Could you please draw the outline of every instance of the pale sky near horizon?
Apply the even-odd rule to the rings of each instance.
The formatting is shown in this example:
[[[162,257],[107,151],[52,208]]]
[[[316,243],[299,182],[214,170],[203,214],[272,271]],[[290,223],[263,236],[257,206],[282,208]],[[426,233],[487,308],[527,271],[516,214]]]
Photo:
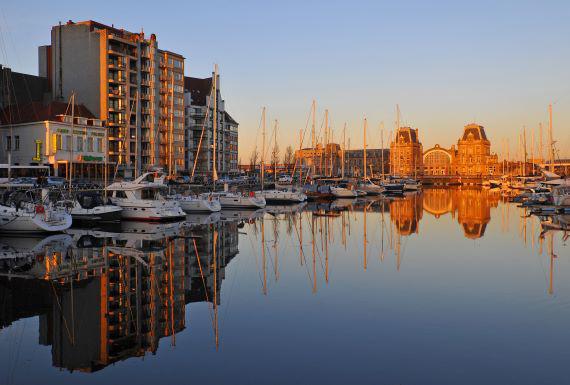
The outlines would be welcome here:
[[[339,141],[344,121],[353,148],[362,146],[362,120],[365,115],[369,123],[367,141],[370,148],[380,146],[379,122],[384,122],[385,144],[395,121],[395,105],[400,104],[403,122],[418,128],[425,150],[437,143],[446,147],[456,143],[465,124],[475,121],[485,126],[495,152],[503,153],[502,142],[509,137],[511,155],[515,153],[520,130],[526,124],[529,147],[531,130],[538,136],[538,122],[548,125],[547,105],[554,102],[554,135],[562,157],[570,155],[570,1],[481,0],[477,1],[306,1],[128,2],[101,1],[82,3],[66,0],[57,2],[4,0],[0,13],[0,62],[19,72],[37,74],[37,46],[49,43],[51,26],[69,20],[94,20],[128,30],[157,34],[160,48],[182,53],[186,58],[186,75],[198,77],[208,77],[215,62],[220,68],[222,93],[228,110],[240,124],[240,156],[245,163],[255,145],[261,146],[260,119],[262,106],[268,106],[268,120],[279,119],[278,140],[282,154],[286,145],[298,146],[299,130],[305,127],[312,98],[317,100],[319,129],[325,108],[329,108],[335,140]]]

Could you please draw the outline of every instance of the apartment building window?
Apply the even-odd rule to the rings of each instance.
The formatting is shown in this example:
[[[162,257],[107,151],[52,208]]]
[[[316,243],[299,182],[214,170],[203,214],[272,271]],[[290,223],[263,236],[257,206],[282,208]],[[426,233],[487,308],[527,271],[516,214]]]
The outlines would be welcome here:
[[[12,143],[11,136],[6,136],[5,139],[6,139],[5,141],[6,145],[5,147],[6,151],[10,151],[12,146],[11,143]]]
[[[20,148],[20,138],[18,135],[14,137],[15,139],[14,147],[15,151],[18,151]]]
[[[79,136],[78,138],[77,136],[77,150],[78,152],[82,152],[83,150],[83,144],[84,140],[83,137]]]
[[[65,148],[67,151],[71,151],[72,149],[72,137],[70,135],[66,135],[65,140]]]
[[[94,143],[93,139],[94,138],[91,137],[87,138],[87,151],[89,152],[93,152],[94,148],[93,149]]]
[[[103,152],[103,139],[99,138],[97,138],[97,152]]]

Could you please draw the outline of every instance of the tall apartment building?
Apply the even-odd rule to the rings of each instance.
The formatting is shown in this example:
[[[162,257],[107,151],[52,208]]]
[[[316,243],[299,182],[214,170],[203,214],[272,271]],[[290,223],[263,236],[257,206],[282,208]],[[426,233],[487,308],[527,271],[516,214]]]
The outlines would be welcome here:
[[[108,122],[108,152],[110,165],[117,165],[118,173],[127,176],[132,175],[133,171],[140,172],[152,166],[163,166],[167,171],[174,172],[183,166],[183,133],[184,111],[183,105],[184,57],[175,53],[158,49],[157,36],[127,31],[93,21],[69,22],[51,28],[51,45],[39,47],[39,74],[49,79],[54,99],[67,100],[73,92],[78,102],[83,104],[99,118]]]
[[[185,161],[186,167],[190,173],[196,164],[195,175],[212,176],[213,170],[213,149],[214,137],[213,132],[214,112],[213,77],[203,78],[185,77],[185,96],[186,122],[185,126],[186,134],[186,148]],[[221,97],[219,76],[218,74],[216,92],[217,112],[216,159],[218,176],[238,173],[238,124],[225,109],[225,102]]]

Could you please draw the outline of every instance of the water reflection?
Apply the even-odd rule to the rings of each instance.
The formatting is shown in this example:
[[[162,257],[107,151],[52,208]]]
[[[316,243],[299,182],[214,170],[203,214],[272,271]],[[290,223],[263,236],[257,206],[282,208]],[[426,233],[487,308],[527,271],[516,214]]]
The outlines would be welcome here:
[[[338,274],[354,265],[358,274],[380,274],[381,269],[399,275],[419,263],[418,256],[428,258],[421,249],[413,249],[414,242],[427,246],[436,232],[448,234],[449,244],[440,244],[439,254],[447,253],[457,261],[458,250],[447,250],[468,240],[479,242],[505,234],[514,234],[516,243],[540,258],[545,267],[546,291],[550,296],[556,293],[557,247],[564,247],[568,237],[569,216],[538,218],[511,204],[502,204],[500,194],[482,189],[433,189],[400,197],[347,200],[272,207],[256,211],[226,211],[207,216],[195,215],[180,223],[154,224],[125,222],[118,228],[92,229],[72,229],[65,233],[42,238],[0,238],[0,328],[7,329],[21,318],[38,317],[39,344],[51,347],[52,366],[72,371],[94,372],[116,362],[159,352],[159,341],[176,347],[178,334],[188,328],[188,313],[193,303],[206,303],[211,323],[210,347],[219,348],[224,334],[221,329],[219,309],[222,304],[222,288],[230,262],[235,259],[253,260],[252,265],[259,280],[253,283],[261,296],[268,299],[281,285],[302,286],[312,296],[320,295],[338,279],[348,287],[359,286],[358,276],[348,274],[352,279],[349,283]],[[290,281],[294,269],[302,269],[301,281]],[[504,236],[498,246],[510,245]],[[240,254],[240,238],[247,250]],[[462,239],[451,239],[455,229]],[[287,320],[296,319],[292,313]]]
[[[99,370],[118,361],[157,352],[160,338],[169,337],[171,346],[176,344],[176,334],[185,328],[185,305],[192,302],[205,301],[218,305],[220,301],[219,293],[226,265],[238,252],[237,222],[231,222],[190,226],[180,223],[157,224],[126,222],[117,231],[72,229],[65,233],[44,238],[0,238],[1,264],[0,290],[2,301],[0,317],[2,328],[23,317],[39,316],[40,344],[51,346],[53,365],[60,368],[90,372]]]

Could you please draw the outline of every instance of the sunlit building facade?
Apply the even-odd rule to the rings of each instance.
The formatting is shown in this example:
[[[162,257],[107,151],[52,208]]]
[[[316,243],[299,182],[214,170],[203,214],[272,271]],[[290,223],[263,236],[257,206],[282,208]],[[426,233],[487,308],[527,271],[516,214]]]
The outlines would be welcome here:
[[[453,145],[448,149],[444,148],[437,144],[423,153],[424,176],[447,176],[486,177],[500,174],[500,166],[497,155],[491,153],[491,143],[488,139],[484,127],[473,123],[465,126],[463,134],[458,141],[457,146]]]
[[[47,78],[55,100],[68,100],[73,93],[78,103],[82,103],[100,119],[108,123],[108,153],[110,162],[117,165],[118,173],[128,176],[154,166],[162,166],[169,170],[183,167],[183,155],[179,150],[183,145],[184,115],[183,88],[184,58],[179,54],[159,49],[156,35],[147,36],[142,32],[133,32],[91,21],[71,22],[52,27],[50,45],[39,47],[39,75]]]
[[[423,147],[419,138],[419,130],[408,127],[400,127],[397,131],[394,139],[390,144],[390,170],[391,175],[414,177],[423,175]]]

